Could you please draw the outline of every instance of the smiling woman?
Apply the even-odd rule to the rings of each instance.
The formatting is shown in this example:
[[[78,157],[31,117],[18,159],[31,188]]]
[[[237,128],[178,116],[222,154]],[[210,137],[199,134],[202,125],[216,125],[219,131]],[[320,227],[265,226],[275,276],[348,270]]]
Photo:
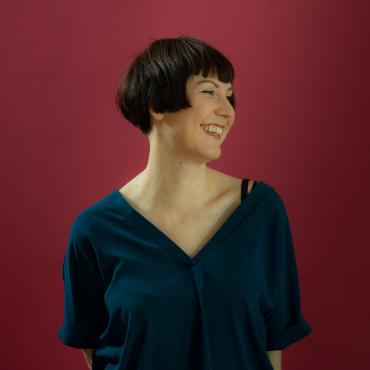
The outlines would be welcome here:
[[[147,136],[150,144],[149,158],[146,168],[122,187],[117,188],[78,214],[72,223],[62,270],[64,285],[65,308],[64,321],[58,333],[63,343],[82,350],[89,367],[95,370],[268,370],[281,369],[281,350],[308,335],[312,329],[301,312],[299,281],[292,236],[284,203],[277,191],[266,182],[234,177],[208,167],[207,163],[221,155],[221,146],[235,121],[235,100],[233,90],[234,69],[223,54],[204,42],[187,36],[172,39],[156,40],[136,58],[119,84],[116,101],[125,118]]]

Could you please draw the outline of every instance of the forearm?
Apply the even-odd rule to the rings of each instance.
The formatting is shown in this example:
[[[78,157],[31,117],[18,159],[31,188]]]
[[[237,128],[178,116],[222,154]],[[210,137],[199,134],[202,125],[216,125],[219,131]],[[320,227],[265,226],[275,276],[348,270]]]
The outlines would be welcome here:
[[[273,365],[274,370],[282,370],[282,351],[280,350],[276,350],[272,351],[267,351],[267,354],[271,363],[272,367]]]
[[[82,351],[86,361],[89,368],[92,369],[92,355],[93,349],[82,349]]]

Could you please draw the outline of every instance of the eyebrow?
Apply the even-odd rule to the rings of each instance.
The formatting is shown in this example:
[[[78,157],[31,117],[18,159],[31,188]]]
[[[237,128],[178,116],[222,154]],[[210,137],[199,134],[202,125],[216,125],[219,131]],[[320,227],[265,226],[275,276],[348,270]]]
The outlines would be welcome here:
[[[220,86],[218,84],[211,80],[207,79],[204,79],[197,81],[196,84],[197,85],[201,83],[208,82],[214,84],[218,89]],[[228,90],[228,91],[232,90],[232,88],[231,86]]]

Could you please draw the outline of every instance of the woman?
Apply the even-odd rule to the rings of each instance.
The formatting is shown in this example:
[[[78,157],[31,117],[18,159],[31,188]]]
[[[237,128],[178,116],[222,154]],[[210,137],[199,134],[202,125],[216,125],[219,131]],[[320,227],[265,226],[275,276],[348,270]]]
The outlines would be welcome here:
[[[124,117],[148,137],[150,145],[147,167],[135,177],[77,215],[72,225],[67,251],[63,264],[63,276],[65,291],[65,317],[58,334],[64,344],[82,349],[89,365],[95,370],[268,370],[281,368],[281,350],[309,334],[312,330],[300,311],[300,294],[297,268],[287,214],[282,200],[273,187],[264,182],[233,177],[208,167],[207,162],[220,158],[222,145],[235,120],[235,100],[233,90],[234,69],[227,58],[208,44],[191,37],[181,36],[176,38],[157,40],[147,47],[134,61],[120,83],[117,95],[117,103]]]

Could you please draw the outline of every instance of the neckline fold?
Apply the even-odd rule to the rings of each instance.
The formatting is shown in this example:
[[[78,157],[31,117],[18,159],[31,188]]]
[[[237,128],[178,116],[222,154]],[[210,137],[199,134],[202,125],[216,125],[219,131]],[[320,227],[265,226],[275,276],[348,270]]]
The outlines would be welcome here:
[[[149,237],[168,253],[179,263],[188,266],[196,265],[202,261],[216,249],[221,246],[226,238],[233,230],[247,215],[253,207],[264,195],[267,191],[269,187],[264,181],[260,180],[255,185],[254,189],[240,203],[208,241],[202,247],[195,256],[188,255],[185,251],[166,234],[134,208],[116,187],[111,193],[117,200],[116,204],[120,212],[124,212],[129,222],[140,232],[145,234]]]

